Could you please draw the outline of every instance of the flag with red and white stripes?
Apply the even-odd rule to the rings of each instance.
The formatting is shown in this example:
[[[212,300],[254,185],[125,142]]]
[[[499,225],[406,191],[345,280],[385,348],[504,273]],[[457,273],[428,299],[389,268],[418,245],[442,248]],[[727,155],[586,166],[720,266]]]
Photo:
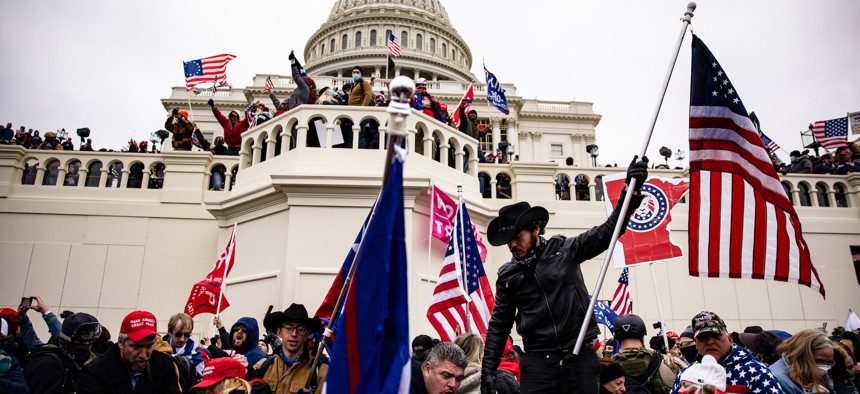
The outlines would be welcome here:
[[[265,82],[264,84],[263,93],[271,93],[274,88],[274,85],[272,79],[271,81],[271,77],[267,77]]]
[[[184,62],[183,61],[187,91],[199,84],[209,82],[214,82],[216,86],[220,86],[227,85],[226,68],[228,63],[237,57],[228,53]]]
[[[825,290],[811,261],[808,247],[802,236],[800,221],[780,182],[756,129],[730,80],[714,56],[700,39],[694,35],[693,40],[690,115],[690,169],[691,187],[689,213],[689,270],[691,276],[764,279],[801,284],[825,294]]]
[[[618,283],[610,303],[610,308],[619,316],[632,313],[632,300],[630,299],[629,286],[629,269],[625,266],[619,278]]]
[[[848,118],[846,117],[823,121],[816,121],[813,125],[812,131],[816,141],[821,146],[828,150],[836,149],[846,145],[847,144],[848,126]]]
[[[401,47],[395,36],[393,32],[389,32],[388,41],[388,46],[390,53],[392,57],[399,57],[401,53]]]
[[[473,332],[485,336],[494,305],[494,299],[491,287],[484,270],[469,216],[464,204],[461,204],[455,222],[453,233],[450,239],[438,281],[427,314],[429,321],[439,334],[442,341],[453,341],[460,333]]]

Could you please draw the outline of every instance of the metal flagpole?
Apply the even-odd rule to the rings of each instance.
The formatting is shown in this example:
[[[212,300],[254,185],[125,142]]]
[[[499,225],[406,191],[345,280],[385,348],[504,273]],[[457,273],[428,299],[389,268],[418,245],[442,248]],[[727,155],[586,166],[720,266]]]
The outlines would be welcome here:
[[[464,290],[467,299],[469,298],[468,285],[468,276],[465,252],[465,225],[463,222],[463,203],[462,198],[463,188],[462,184],[457,183],[458,201],[458,219],[460,226],[460,238],[458,244],[458,249],[460,260]],[[466,328],[465,332],[471,332],[471,322],[472,320],[468,302],[465,307],[466,321]]]
[[[668,355],[669,348],[669,344],[668,339],[666,333],[666,328],[660,296],[657,283],[656,276],[653,266],[653,263],[649,263],[649,266],[654,287],[655,295],[657,302],[658,310],[660,321],[661,328],[663,331],[663,339],[664,345]]]
[[[427,250],[428,262],[428,276],[431,272],[432,256],[432,249],[433,229],[434,223],[435,193],[435,189],[434,185],[431,185],[430,193],[431,193],[430,209],[428,213],[429,230],[428,235],[428,245]]]
[[[228,241],[229,248],[228,254],[224,263],[223,275],[220,285],[219,297],[216,309],[216,317],[220,318],[221,305],[225,288],[225,284],[227,273],[227,264],[233,259],[233,255],[235,251],[234,242],[235,244],[235,235],[237,227],[237,223],[234,223],[231,235],[229,243]]]
[[[391,99],[387,111],[390,115],[388,131],[389,135],[385,165],[380,192],[377,198],[378,201],[389,175],[391,163],[396,153],[395,146],[399,149],[399,145],[404,144],[406,140],[406,121],[411,112],[410,100],[415,91],[415,84],[411,79],[405,76],[400,76],[390,82],[390,95]],[[311,364],[311,371],[315,371],[321,359],[323,349],[329,345],[333,329],[340,317],[340,313],[346,298],[346,294],[356,271],[358,258],[362,252],[364,242],[367,232],[375,218],[376,203],[374,204],[360,241],[350,267],[343,280],[343,285],[334,307],[330,322],[323,334],[323,339]],[[309,388],[313,379],[316,374],[310,373],[306,381],[305,388]]]
[[[696,6],[695,2],[690,2],[684,15],[681,19],[682,23],[682,28],[676,43],[674,52],[671,58],[670,65],[665,76],[661,92],[647,134],[640,151],[639,157],[643,157],[647,150],[668,86],[685,34],[693,16]],[[599,294],[602,287],[609,264],[622,227],[628,224],[622,220],[618,220],[615,227],[611,240],[594,289],[591,294]],[[587,329],[592,317],[595,304],[597,297],[591,297],[585,318],[580,329],[575,346],[572,353],[578,355],[584,341]],[[621,212],[626,213],[633,193],[626,193],[622,204]],[[628,190],[634,190],[636,185],[636,179],[632,178],[628,186]]]

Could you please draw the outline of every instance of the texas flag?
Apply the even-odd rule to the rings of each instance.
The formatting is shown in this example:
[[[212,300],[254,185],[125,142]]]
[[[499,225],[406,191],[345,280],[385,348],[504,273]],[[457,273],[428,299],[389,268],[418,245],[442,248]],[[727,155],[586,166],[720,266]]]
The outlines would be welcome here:
[[[619,268],[683,257],[683,252],[679,245],[672,241],[670,229],[671,215],[670,210],[689,190],[689,182],[688,178],[678,179],[673,179],[658,177],[649,177],[642,187],[641,192],[644,196],[642,203],[632,215],[625,232],[619,239],[613,254],[615,267]],[[625,186],[625,172],[603,177],[603,184],[607,213],[611,213],[613,208],[618,201],[621,189]]]

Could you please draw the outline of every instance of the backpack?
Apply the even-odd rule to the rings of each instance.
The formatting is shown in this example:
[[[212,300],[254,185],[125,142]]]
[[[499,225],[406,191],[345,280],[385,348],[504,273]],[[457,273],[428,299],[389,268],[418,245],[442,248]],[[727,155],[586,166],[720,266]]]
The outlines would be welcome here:
[[[660,353],[652,354],[643,351],[644,354],[649,354],[651,357],[644,372],[637,376],[633,376],[628,373],[626,376],[625,382],[626,392],[632,394],[652,394],[654,386],[654,379],[660,367],[662,360]]]
[[[174,356],[172,358],[177,369],[178,375],[178,379],[182,392],[186,393],[190,392],[191,387],[195,385],[198,381],[197,371],[192,361],[185,357],[181,356]]]

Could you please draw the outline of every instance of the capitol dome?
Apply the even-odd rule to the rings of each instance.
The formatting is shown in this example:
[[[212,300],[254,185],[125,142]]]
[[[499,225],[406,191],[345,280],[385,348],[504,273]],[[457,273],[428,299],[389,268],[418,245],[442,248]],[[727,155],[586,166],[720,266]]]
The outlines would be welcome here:
[[[314,75],[325,75],[335,77],[349,77],[354,66],[359,65],[365,69],[365,76],[374,76],[385,79],[400,75],[406,75],[414,79],[419,77],[441,81],[476,82],[475,76],[471,73],[472,55],[468,46],[452,25],[445,9],[438,0],[337,0],[328,18],[308,40],[304,52],[308,72]],[[401,56],[394,58],[395,70],[386,70],[388,53],[387,40],[388,32],[393,32],[401,46]]]

